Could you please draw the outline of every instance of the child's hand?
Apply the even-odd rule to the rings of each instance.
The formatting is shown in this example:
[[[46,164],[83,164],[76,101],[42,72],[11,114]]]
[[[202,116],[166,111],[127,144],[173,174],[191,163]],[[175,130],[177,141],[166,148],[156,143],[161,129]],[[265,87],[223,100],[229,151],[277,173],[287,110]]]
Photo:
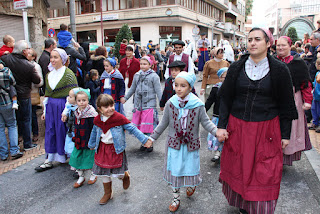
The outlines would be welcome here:
[[[163,111],[164,109],[164,107],[160,107],[160,110]]]
[[[304,109],[302,110],[307,110],[311,109],[311,104],[307,103],[304,103],[302,107]]]
[[[126,101],[127,100],[123,97],[122,98],[121,96],[120,101],[123,105]]]
[[[149,139],[148,140],[144,145],[144,147],[149,148],[152,146],[153,142]]]
[[[94,150],[94,148],[90,148],[90,150]]]
[[[45,120],[45,115],[44,112],[41,116],[41,120]]]
[[[0,64],[0,69],[1,71],[4,67],[4,65],[2,64]]]
[[[5,55],[7,55],[11,53],[9,51],[5,51],[4,54]]]
[[[200,91],[200,95],[203,95],[205,91],[205,89],[201,89]]]
[[[67,120],[67,116],[63,114],[60,116],[62,116],[61,119],[62,122],[66,122]]]

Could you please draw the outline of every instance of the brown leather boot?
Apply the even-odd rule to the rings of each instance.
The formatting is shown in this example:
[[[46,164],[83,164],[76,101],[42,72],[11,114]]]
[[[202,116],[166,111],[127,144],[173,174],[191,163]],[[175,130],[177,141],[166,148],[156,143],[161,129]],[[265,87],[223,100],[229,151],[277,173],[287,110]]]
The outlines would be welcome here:
[[[130,184],[130,175],[128,171],[125,171],[124,177],[123,180],[123,189],[125,189],[125,190],[129,188]]]
[[[112,182],[107,182],[109,183],[103,183],[104,188],[104,192],[105,192],[99,203],[101,204],[99,205],[103,205],[106,204],[111,198],[112,200]]]

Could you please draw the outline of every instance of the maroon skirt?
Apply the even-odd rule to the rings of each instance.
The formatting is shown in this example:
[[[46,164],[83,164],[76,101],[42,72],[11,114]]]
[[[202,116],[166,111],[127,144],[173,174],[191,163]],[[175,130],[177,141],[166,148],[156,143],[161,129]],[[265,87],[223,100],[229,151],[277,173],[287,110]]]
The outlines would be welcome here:
[[[102,168],[112,169],[121,167],[122,166],[123,158],[123,152],[119,154],[118,155],[115,151],[114,145],[112,144],[106,144],[102,142],[100,142],[99,146],[98,151],[95,155],[95,156],[94,160],[96,165]]]
[[[254,122],[249,122],[242,120],[230,115],[227,130],[229,133],[229,138],[225,142],[221,157],[221,166],[220,179],[229,185],[230,188],[235,192],[241,195],[244,200],[251,201],[269,201],[278,199],[280,188],[280,184],[282,176],[283,162],[283,157],[281,143],[281,136],[279,118],[277,117],[268,121]]]

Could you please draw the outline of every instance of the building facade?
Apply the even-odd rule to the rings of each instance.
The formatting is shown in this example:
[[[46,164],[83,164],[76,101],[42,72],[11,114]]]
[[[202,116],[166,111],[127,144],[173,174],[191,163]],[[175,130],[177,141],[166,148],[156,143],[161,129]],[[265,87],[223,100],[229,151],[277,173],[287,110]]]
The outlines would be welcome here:
[[[195,26],[199,27],[201,33],[206,33],[210,42],[216,45],[218,41],[227,37],[231,38],[225,28],[226,16],[227,11],[231,9],[236,15],[240,17],[239,10],[237,7],[231,7],[228,0],[102,0],[102,5],[100,5],[100,0],[81,0],[76,2],[76,18],[77,42],[89,42],[93,44],[101,45],[103,40],[104,45],[111,46],[114,44],[116,35],[123,24],[127,23],[131,29],[135,41],[145,47],[149,40],[153,40],[155,44],[160,44],[163,48],[167,42],[179,39],[184,40],[189,39],[193,39],[197,40],[197,36],[193,35],[192,31]],[[48,26],[59,31],[60,24],[70,24],[69,11],[69,2],[67,1],[67,5],[64,9],[56,10],[49,10]],[[103,33],[101,30],[101,9],[102,7],[103,25]],[[240,18],[235,18],[232,23],[236,26]],[[244,31],[244,17],[243,21],[240,25],[240,29]],[[236,32],[236,36],[241,35],[237,27]],[[243,0],[238,0],[238,2],[243,2]]]
[[[270,0],[268,5],[271,5],[267,9],[265,14],[267,25],[269,28],[273,29],[273,35],[277,38],[282,35],[284,35],[288,25],[295,27],[297,31],[299,39],[303,39],[303,33],[312,33],[312,28],[308,26],[310,22],[313,26],[317,26],[317,21],[320,20],[320,1],[318,0]],[[305,21],[302,20],[305,19]]]
[[[66,6],[65,5],[65,0],[33,0],[33,8],[27,9],[28,19],[29,37],[30,45],[39,53],[41,53],[44,45],[44,40],[48,35],[47,31],[48,27],[48,8],[54,9]],[[22,10],[14,10],[13,1],[5,0],[0,0],[0,28],[2,29],[0,32],[0,46],[4,45],[2,39],[4,35],[10,35],[14,37],[16,41],[20,40],[24,40],[24,28],[23,23]]]

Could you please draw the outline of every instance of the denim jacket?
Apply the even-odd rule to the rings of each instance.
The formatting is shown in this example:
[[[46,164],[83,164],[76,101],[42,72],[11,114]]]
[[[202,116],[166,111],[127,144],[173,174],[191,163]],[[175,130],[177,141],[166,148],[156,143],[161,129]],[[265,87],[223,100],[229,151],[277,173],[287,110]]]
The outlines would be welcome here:
[[[125,150],[126,146],[124,129],[129,131],[129,133],[134,135],[138,140],[144,144],[148,141],[148,137],[141,132],[138,128],[131,123],[120,126],[115,126],[110,129],[113,139],[113,140],[115,151],[118,155],[119,154]],[[89,149],[95,148],[96,154],[98,149],[102,132],[102,129],[95,125],[94,126],[92,130],[88,144]]]

